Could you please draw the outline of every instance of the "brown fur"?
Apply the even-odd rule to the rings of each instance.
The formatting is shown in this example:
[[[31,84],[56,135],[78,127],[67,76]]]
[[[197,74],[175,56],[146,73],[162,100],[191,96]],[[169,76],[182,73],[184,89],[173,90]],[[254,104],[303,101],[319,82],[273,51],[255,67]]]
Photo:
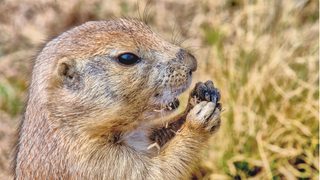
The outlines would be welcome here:
[[[196,70],[197,64],[196,60],[191,53],[165,41],[153,32],[143,23],[134,19],[120,19],[111,21],[88,22],[64,33],[47,44],[36,60],[33,72],[26,111],[19,130],[19,136],[15,159],[15,179],[188,179],[201,150],[209,137],[213,127],[219,127],[220,123],[219,115],[220,111],[212,102],[202,102],[194,106],[190,104],[183,113],[171,119],[166,118],[171,111],[163,110],[164,106],[187,89],[191,81],[191,72]],[[119,54],[126,52],[133,53],[140,57],[142,61],[132,66],[123,66],[116,61]],[[160,148],[149,146],[155,143],[159,144]],[[168,127],[162,127],[165,122],[169,123]]]

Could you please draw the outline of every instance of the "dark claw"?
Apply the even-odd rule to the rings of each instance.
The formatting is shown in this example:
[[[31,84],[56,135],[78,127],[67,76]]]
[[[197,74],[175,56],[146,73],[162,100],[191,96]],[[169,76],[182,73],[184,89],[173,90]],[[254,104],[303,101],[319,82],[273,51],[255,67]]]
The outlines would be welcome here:
[[[205,93],[205,98],[207,101],[208,103],[210,100],[210,96],[208,92]]]
[[[210,95],[211,98],[209,99],[214,103],[218,102],[217,101],[216,94],[216,88],[215,90],[214,85],[212,81],[207,81],[205,84],[208,89],[208,91]]]
[[[200,99],[200,101],[202,101],[206,100],[206,93],[208,93],[207,87],[203,84],[205,83],[200,82],[196,84],[196,97]]]
[[[215,94],[215,92],[214,85],[212,81],[207,81],[205,84],[208,89],[208,90],[210,93],[211,94]]]
[[[191,97],[195,97],[193,96],[199,97],[198,92],[199,87],[198,89],[199,85],[200,86],[202,82],[198,82],[195,86],[195,87],[191,92]]]
[[[216,92],[217,96],[216,94],[217,100],[217,102],[219,102],[221,98],[221,97],[219,89],[216,89]]]
[[[216,108],[218,108],[221,112],[222,108],[222,104],[221,103],[217,103]]]
[[[196,96],[199,101],[210,101],[214,103],[215,104],[219,102],[221,98],[220,92],[219,89],[215,88],[213,82],[211,81],[206,81],[205,83],[199,82],[197,83],[195,87],[191,93],[191,97],[192,97]]]
[[[216,100],[216,96],[212,96],[212,101],[215,105],[217,101]]]

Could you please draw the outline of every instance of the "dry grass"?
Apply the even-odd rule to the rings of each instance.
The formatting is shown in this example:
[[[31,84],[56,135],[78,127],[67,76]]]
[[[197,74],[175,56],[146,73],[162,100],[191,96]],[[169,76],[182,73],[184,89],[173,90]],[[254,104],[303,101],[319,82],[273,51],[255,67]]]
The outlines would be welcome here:
[[[223,121],[221,129],[210,142],[209,150],[205,152],[198,171],[194,175],[200,179],[319,179],[319,2],[315,0],[271,0],[267,1],[257,0],[224,0],[206,1],[188,0],[182,1],[164,0],[162,1],[150,1],[152,5],[149,14],[149,25],[159,34],[167,40],[186,40],[182,45],[194,51],[199,61],[199,68],[193,81],[212,79],[222,92],[222,101],[224,106]],[[139,4],[141,14],[147,2],[134,0],[120,1],[82,1],[72,0],[68,1],[52,0],[35,1],[4,0],[0,2],[0,179],[9,179],[8,167],[11,156],[10,152],[14,129],[19,121],[19,117],[24,105],[20,100],[28,83],[28,65],[37,45],[45,39],[47,34],[57,34],[64,30],[89,20],[108,19],[124,15],[137,16]]]

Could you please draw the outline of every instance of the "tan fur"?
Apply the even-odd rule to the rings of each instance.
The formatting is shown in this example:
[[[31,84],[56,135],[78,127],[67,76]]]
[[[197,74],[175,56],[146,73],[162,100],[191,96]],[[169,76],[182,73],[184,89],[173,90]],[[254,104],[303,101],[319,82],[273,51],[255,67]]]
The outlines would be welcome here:
[[[219,109],[215,110],[210,120],[206,120],[215,109],[215,105],[211,102],[202,102],[194,106],[190,104],[183,113],[171,119],[165,117],[172,112],[164,109],[166,105],[189,87],[191,80],[191,73],[197,69],[197,61],[191,53],[165,41],[153,32],[143,23],[134,19],[118,19],[111,21],[88,22],[64,33],[47,44],[37,58],[34,66],[27,107],[20,129],[15,160],[15,179],[146,179],[188,179],[200,152],[203,148],[212,131],[212,127],[220,127]],[[141,62],[131,66],[123,66],[117,62],[117,58],[120,54],[129,52],[141,57]],[[164,127],[163,121],[169,123],[168,127]],[[155,146],[149,146],[155,143],[159,146],[160,150]]]

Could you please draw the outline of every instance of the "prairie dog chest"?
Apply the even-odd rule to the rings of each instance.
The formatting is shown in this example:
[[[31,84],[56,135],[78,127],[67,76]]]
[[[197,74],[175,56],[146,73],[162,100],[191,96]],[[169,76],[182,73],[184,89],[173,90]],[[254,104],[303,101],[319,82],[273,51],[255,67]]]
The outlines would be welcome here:
[[[145,130],[141,128],[139,128],[129,133],[125,134],[121,140],[124,145],[130,148],[135,150],[136,152],[148,155],[148,156],[157,154],[160,150],[159,144],[158,146],[157,143],[151,141],[149,137],[150,137],[150,132]]]

